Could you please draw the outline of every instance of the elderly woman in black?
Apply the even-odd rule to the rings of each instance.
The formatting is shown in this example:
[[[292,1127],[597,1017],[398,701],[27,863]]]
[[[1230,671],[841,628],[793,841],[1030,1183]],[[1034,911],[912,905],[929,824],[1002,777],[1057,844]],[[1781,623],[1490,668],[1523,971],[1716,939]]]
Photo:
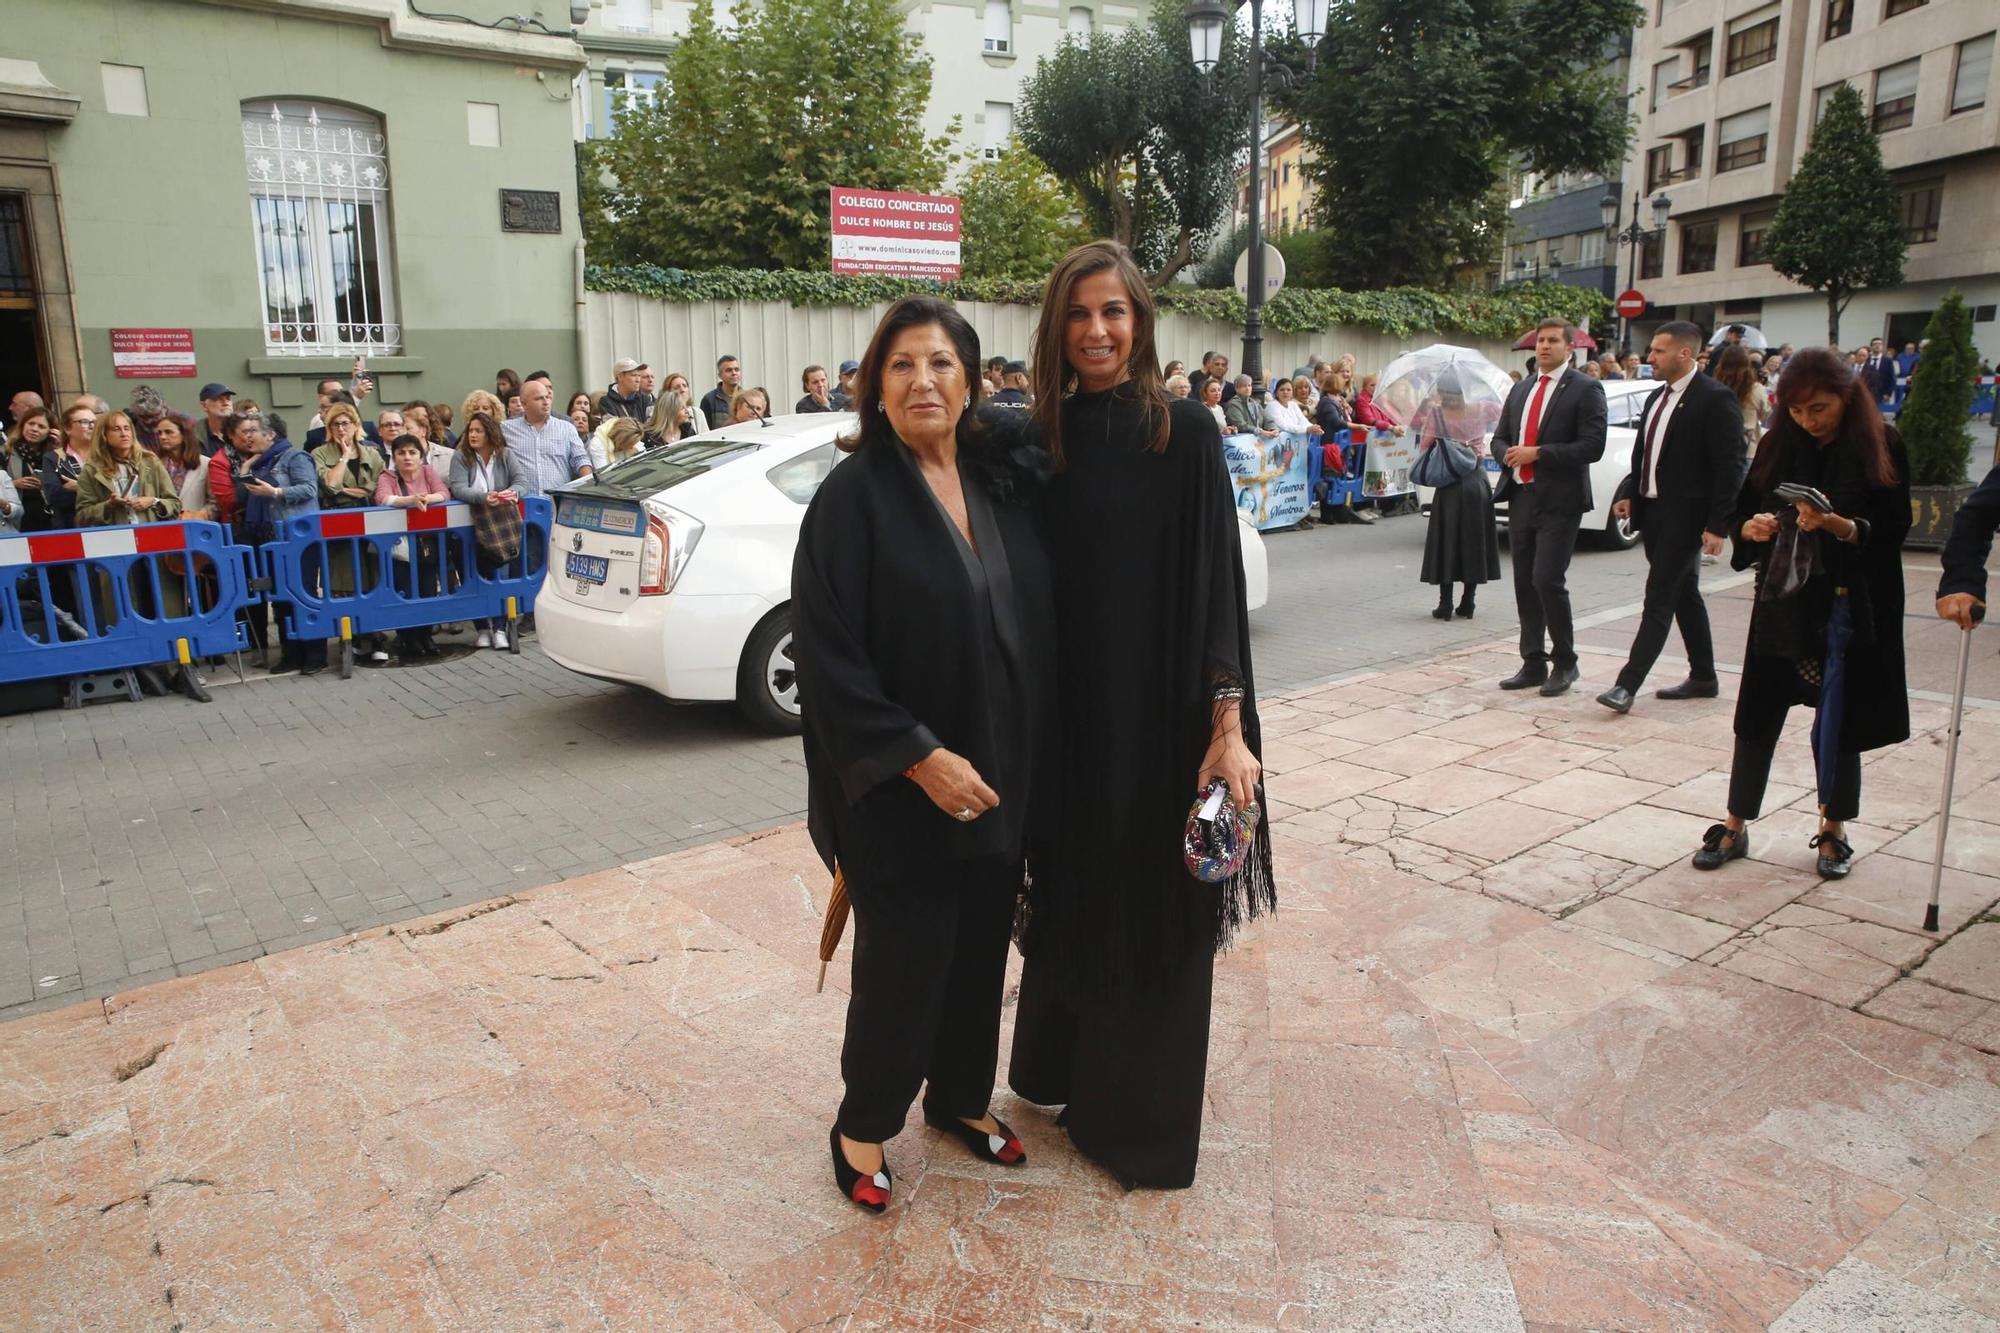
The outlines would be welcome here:
[[[1811,841],[1822,878],[1843,878],[1854,855],[1843,825],[1859,813],[1862,752],[1898,743],[1910,736],[1903,642],[1904,605],[1902,547],[1911,524],[1908,460],[1899,435],[1881,419],[1874,396],[1840,355],[1823,347],[1797,351],[1780,375],[1772,425],[1759,444],[1732,518],[1735,568],[1757,567],[1757,587],[1734,722],[1735,742],[1725,822],[1711,827],[1692,862],[1697,869],[1712,870],[1749,852],[1748,821],[1759,816],[1773,756],[1789,710],[1796,703],[1816,709],[1812,736],[1821,816],[1820,831]],[[1830,503],[1830,510],[1776,493],[1786,482],[1810,487]]]
[[[893,304],[873,336],[858,375],[859,424],[843,445],[854,454],[821,485],[802,523],[793,572],[794,645],[803,713],[811,833],[823,859],[845,875],[856,921],[852,984],[840,1069],[847,1089],[830,1137],[835,1180],[843,1195],[877,1213],[888,1206],[892,1185],[882,1143],[900,1131],[921,1084],[926,1121],[961,1138],[976,1155],[1008,1165],[1026,1162],[1019,1139],[990,1113],[1007,951],[1034,812],[1047,807],[1044,768],[1051,759],[1053,657],[1049,577],[1025,483],[1004,461],[1003,428],[974,415],[981,396],[977,334],[949,304],[914,296]]]
[[[1183,834],[1191,802],[1216,779],[1226,782],[1240,810],[1255,796],[1261,775],[1238,520],[1217,426],[1206,408],[1168,397],[1159,374],[1151,290],[1125,247],[1101,240],[1072,250],[1051,274],[1034,342],[1035,424],[1056,468],[1043,499],[1055,585],[1063,805],[1053,847],[1037,853],[1009,1083],[1027,1101],[1060,1106],[1072,1143],[1130,1186],[1186,1188],[1195,1176],[1204,1101],[1214,955],[1238,924],[1275,905],[1266,819],[1242,868],[1220,884],[1196,879],[1183,860]]]

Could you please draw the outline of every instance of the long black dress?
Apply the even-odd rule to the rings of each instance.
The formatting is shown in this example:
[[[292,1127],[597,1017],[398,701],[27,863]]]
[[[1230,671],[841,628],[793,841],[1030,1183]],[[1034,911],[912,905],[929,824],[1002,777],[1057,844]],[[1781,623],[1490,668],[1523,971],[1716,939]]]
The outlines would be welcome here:
[[[1260,749],[1237,523],[1217,427],[1204,407],[1181,400],[1167,407],[1172,432],[1164,453],[1149,452],[1142,405],[1130,387],[1072,396],[1063,406],[1064,467],[1043,495],[1055,590],[1063,810],[1054,844],[1031,853],[1034,883],[1021,942],[1026,957],[1008,1082],[1019,1095],[1043,1105],[1063,1105],[1073,1144],[1131,1184],[1174,1189],[1193,1183],[1199,1147],[1214,955],[1241,921],[1275,907],[1266,818],[1244,871],[1223,886],[1198,882],[1184,867],[1181,835],[1212,729],[1216,689],[1243,688],[1243,735],[1253,752]]]
[[[1433,585],[1465,584],[1469,587],[1498,580],[1501,572],[1492,494],[1484,469],[1485,441],[1492,429],[1491,420],[1474,409],[1451,417],[1434,407],[1419,415],[1417,423],[1420,448],[1436,447],[1439,439],[1447,436],[1473,448],[1480,465],[1454,485],[1435,489],[1420,572],[1421,582]]]

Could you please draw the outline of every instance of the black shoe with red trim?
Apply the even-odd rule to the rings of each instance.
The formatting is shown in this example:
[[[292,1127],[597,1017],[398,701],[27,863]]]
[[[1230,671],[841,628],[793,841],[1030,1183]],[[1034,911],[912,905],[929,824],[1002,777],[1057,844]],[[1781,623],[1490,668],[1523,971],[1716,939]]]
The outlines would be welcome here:
[[[830,1132],[830,1145],[837,1186],[845,1197],[873,1213],[882,1214],[891,1200],[893,1178],[885,1162],[881,1170],[872,1174],[864,1174],[849,1163],[842,1149],[838,1129],[836,1125]]]
[[[1018,1137],[1004,1122],[993,1118],[1000,1133],[990,1134],[967,1124],[962,1119],[934,1115],[926,1111],[925,1122],[933,1127],[956,1135],[976,1156],[993,1163],[1010,1166],[1026,1165],[1027,1160],[1025,1150]]]

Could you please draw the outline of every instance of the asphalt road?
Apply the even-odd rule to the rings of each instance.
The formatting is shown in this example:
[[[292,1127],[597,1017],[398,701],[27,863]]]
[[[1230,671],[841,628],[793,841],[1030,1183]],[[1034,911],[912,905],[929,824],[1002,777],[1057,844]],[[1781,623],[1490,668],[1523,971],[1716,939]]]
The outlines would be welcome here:
[[[428,666],[235,682],[212,672],[213,704],[171,698],[0,718],[0,767],[8,775],[0,875],[0,1019],[583,874],[803,815],[804,781],[797,740],[751,733],[730,706],[672,706],[635,691],[574,676],[542,657],[531,638],[520,657],[487,651]],[[1251,619],[1258,686],[1265,694],[1512,634],[1511,590],[1489,587],[1473,621],[1431,619],[1434,592],[1418,584],[1425,519],[1416,516],[1268,536],[1271,598]],[[1640,553],[1578,552],[1571,581],[1579,614],[1638,601],[1645,568]]]

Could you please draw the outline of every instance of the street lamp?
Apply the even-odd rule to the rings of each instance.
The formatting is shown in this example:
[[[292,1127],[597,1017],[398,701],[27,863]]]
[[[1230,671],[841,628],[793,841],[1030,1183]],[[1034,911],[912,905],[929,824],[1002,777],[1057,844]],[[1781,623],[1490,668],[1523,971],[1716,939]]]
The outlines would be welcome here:
[[[1253,392],[1263,394],[1261,317],[1265,280],[1262,216],[1262,97],[1265,74],[1261,28],[1262,0],[1249,0],[1250,31],[1247,70],[1247,93],[1250,104],[1251,144],[1247,206],[1249,234],[1242,370],[1253,381]],[[1190,0],[1186,13],[1192,63],[1198,74],[1207,81],[1219,65],[1227,29],[1239,4],[1213,0]],[[1326,31],[1328,0],[1292,0],[1294,28],[1307,50],[1308,69],[1315,63],[1318,46]],[[1273,82],[1288,87],[1291,73],[1280,65],[1268,71]]]
[[[1653,223],[1651,228],[1642,227],[1640,221],[1641,202],[1638,193],[1633,196],[1633,220],[1621,231],[1617,227],[1621,203],[1616,195],[1608,193],[1600,200],[1600,211],[1608,242],[1629,248],[1631,252],[1628,262],[1628,290],[1636,285],[1636,264],[1640,248],[1645,241],[1663,235],[1671,208],[1671,199],[1662,191],[1650,201]],[[1621,315],[1619,340],[1622,354],[1630,354],[1629,319]],[[1612,263],[1608,268],[1615,269],[1615,254]]]

